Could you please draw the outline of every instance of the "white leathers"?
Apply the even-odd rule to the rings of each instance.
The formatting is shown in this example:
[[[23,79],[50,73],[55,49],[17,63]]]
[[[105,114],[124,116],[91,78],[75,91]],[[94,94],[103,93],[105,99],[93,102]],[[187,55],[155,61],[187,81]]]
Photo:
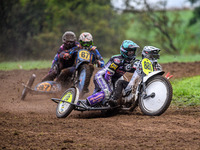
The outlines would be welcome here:
[[[135,71],[129,83],[126,88],[122,91],[123,93],[123,95],[127,95],[129,96],[125,96],[125,101],[127,102],[131,100],[132,100],[135,95],[136,88],[138,85],[138,84],[141,80],[141,76]]]

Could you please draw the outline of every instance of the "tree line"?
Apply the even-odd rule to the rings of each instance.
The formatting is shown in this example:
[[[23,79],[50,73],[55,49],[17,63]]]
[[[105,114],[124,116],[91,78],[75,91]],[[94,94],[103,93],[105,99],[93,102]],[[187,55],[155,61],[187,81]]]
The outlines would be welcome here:
[[[82,32],[89,32],[93,35],[94,43],[104,57],[109,57],[110,55],[119,53],[119,48],[123,40],[127,38],[127,33],[130,34],[129,39],[135,41],[137,44],[142,45],[152,44],[166,50],[170,54],[181,54],[180,48],[188,50],[191,46],[185,42],[191,40],[191,36],[194,39],[192,45],[195,52],[200,52],[200,45],[194,40],[199,41],[199,32],[191,33],[186,29],[200,21],[200,6],[198,4],[200,0],[187,0],[196,6],[193,11],[193,17],[188,22],[182,30],[176,30],[183,26],[183,22],[181,19],[180,14],[176,13],[172,16],[165,8],[167,0],[163,0],[155,6],[149,4],[147,0],[124,0],[125,7],[121,11],[113,7],[112,3],[118,1],[114,0],[44,0],[0,0],[0,61],[10,60],[11,61],[27,59],[52,59],[59,47],[62,43],[61,39],[62,35],[65,31],[72,31],[77,35],[77,39]],[[131,33],[127,32],[130,28],[132,24],[137,24],[134,28]],[[140,9],[129,4],[134,3],[135,2]],[[183,30],[186,34],[182,34]]]
[[[126,18],[121,14],[116,13],[113,9],[110,0],[99,0],[101,1],[93,0],[75,0],[37,0],[0,0],[0,19],[1,17],[0,26],[0,61],[7,60],[32,59],[52,59],[61,44],[61,40],[62,34],[66,31],[73,31],[78,38],[81,33],[86,31],[91,33],[94,38],[94,43],[97,47],[103,56],[118,52],[119,52],[119,47],[122,41],[125,37],[125,30],[127,27]]]

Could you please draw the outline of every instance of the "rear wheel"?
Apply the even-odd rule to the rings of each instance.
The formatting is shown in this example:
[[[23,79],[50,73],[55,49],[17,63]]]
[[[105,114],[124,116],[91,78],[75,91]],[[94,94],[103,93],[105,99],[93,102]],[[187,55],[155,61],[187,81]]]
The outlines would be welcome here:
[[[32,75],[25,86],[22,92],[21,100],[24,100],[29,90],[30,87],[31,89],[31,85],[32,86],[34,81],[36,77],[35,73],[34,75],[33,73]]]
[[[164,77],[159,75],[149,79],[146,83],[146,90],[147,96],[152,94],[152,96],[145,99],[144,100],[144,96],[141,96],[139,99],[139,106],[142,112],[146,115],[153,116],[157,116],[162,114],[166,111],[170,104],[172,99],[172,88],[171,83]],[[145,92],[141,93],[144,94],[144,93]]]
[[[61,99],[62,101],[59,102],[57,106],[56,112],[56,116],[59,118],[64,118],[66,117],[71,113],[75,106],[71,104],[68,104],[70,103],[74,103],[76,95],[76,90],[75,88],[71,88],[67,90],[66,90],[62,96]],[[69,103],[67,103],[68,101]]]
[[[90,66],[87,64],[83,64],[82,66],[81,64],[78,74],[78,81],[79,81],[77,86],[80,92],[80,96],[83,96],[87,91],[88,93],[88,88],[90,81],[90,76],[91,78],[90,71]]]

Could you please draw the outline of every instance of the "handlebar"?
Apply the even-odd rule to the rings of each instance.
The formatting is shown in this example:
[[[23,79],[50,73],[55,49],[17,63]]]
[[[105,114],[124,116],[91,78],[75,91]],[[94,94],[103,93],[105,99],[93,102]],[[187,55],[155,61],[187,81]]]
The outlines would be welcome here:
[[[132,59],[130,62],[131,65],[134,65],[135,62],[140,61],[139,59]]]

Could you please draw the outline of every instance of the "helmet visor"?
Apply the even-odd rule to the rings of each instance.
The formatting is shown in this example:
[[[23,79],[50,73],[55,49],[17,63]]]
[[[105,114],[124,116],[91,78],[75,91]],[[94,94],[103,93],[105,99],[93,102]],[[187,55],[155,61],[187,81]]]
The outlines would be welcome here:
[[[73,41],[66,41],[65,43],[68,45],[74,45],[75,42]]]
[[[75,44],[75,42],[73,41],[66,41],[65,44],[67,48],[72,48]]]
[[[135,51],[128,51],[127,54],[129,56],[135,56]]]
[[[126,52],[127,50],[127,55],[131,57],[131,56],[135,56],[135,55],[137,48],[135,47],[133,48],[125,48]]]
[[[155,50],[150,52],[150,57],[153,59],[159,59],[160,57],[160,55],[158,53],[161,51],[159,50]]]

